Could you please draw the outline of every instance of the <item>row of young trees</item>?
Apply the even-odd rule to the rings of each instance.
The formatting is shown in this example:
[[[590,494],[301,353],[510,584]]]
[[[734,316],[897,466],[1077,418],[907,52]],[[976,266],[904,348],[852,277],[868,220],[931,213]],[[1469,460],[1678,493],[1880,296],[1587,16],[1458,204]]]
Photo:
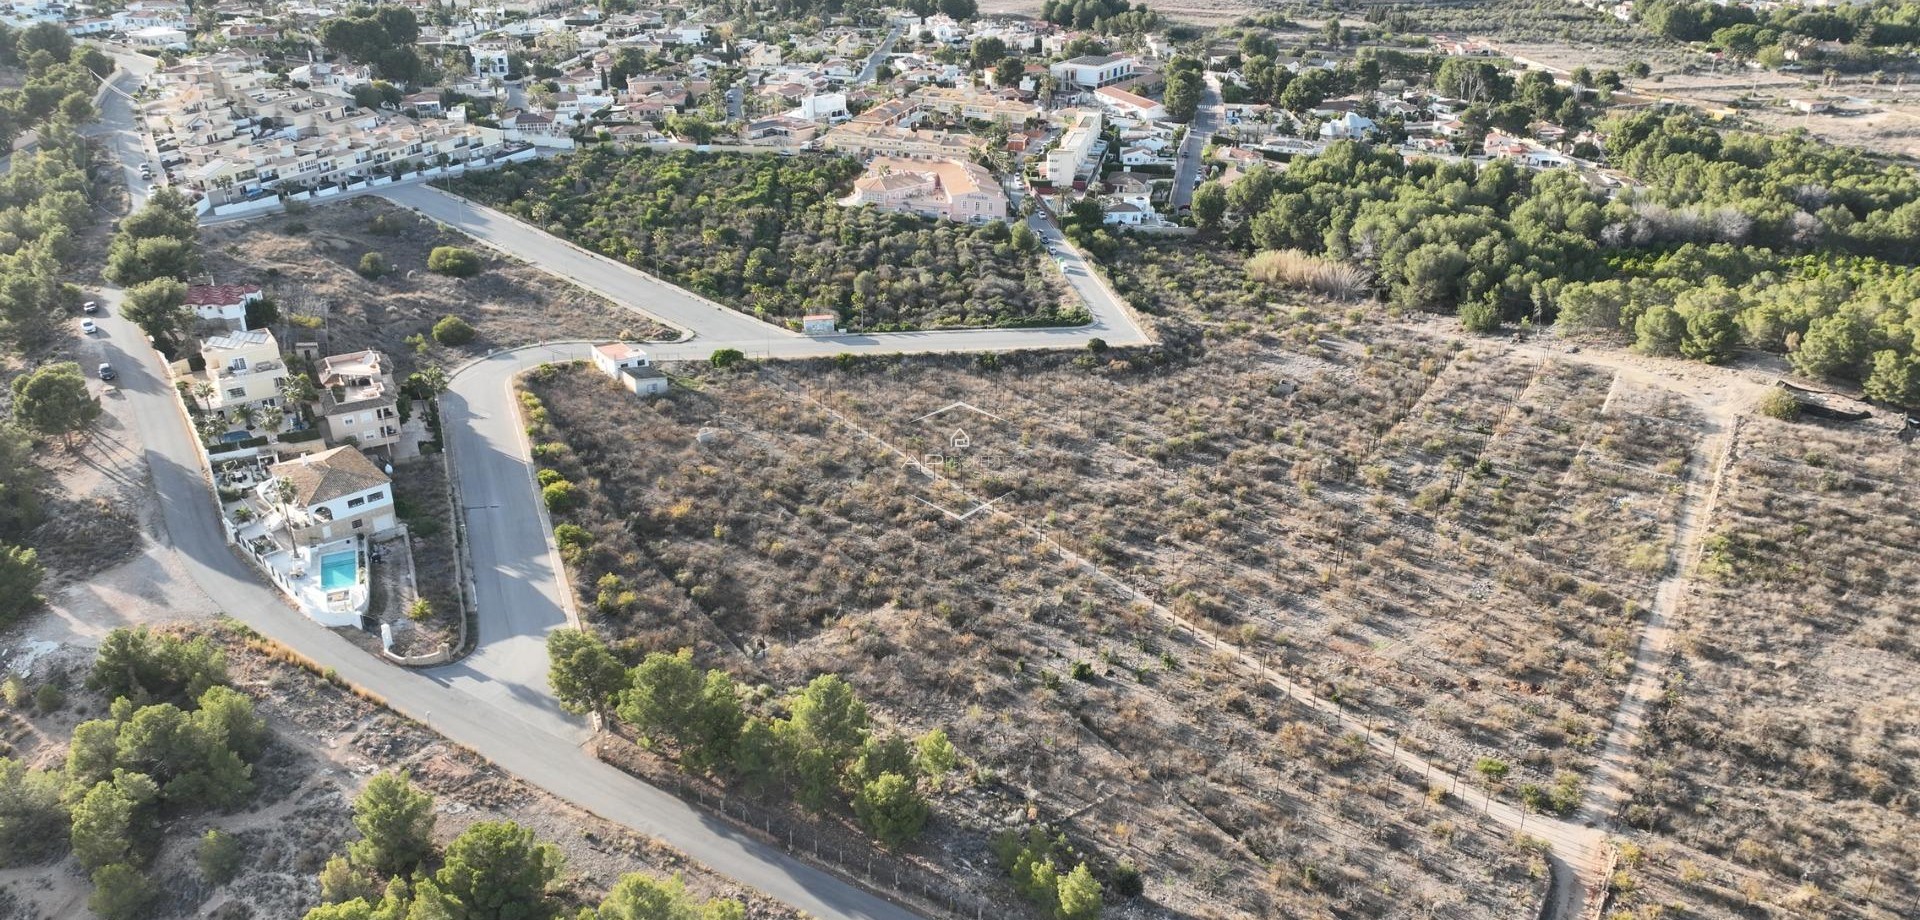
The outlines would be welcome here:
[[[433,797],[414,786],[405,774],[388,772],[373,776],[353,802],[353,823],[361,835],[344,854],[332,857],[320,874],[322,904],[305,913],[305,920],[545,920],[565,915],[573,920],[744,920],[744,905],[730,899],[698,900],[687,893],[680,877],[661,879],[636,872],[622,877],[598,904],[572,911],[553,889],[564,867],[564,856],[553,844],[540,842],[531,830],[512,822],[480,822],[467,827],[442,850],[434,842],[437,819]]]
[[[0,24],[0,66],[26,70],[22,87],[0,91],[0,150],[11,150],[22,132],[38,131],[38,143],[30,150],[13,151],[0,183],[0,343],[23,356],[48,345],[84,299],[78,287],[64,280],[64,272],[84,255],[75,238],[92,221],[91,149],[75,128],[95,117],[91,96],[100,76],[112,71],[112,62],[95,49],[77,47],[60,24],[42,23],[20,30]],[[34,438],[65,437],[91,423],[101,411],[76,363],[55,361],[28,371],[13,379],[10,417],[0,425],[0,627],[37,606],[43,570],[36,550],[26,545],[29,533],[42,522],[45,473],[37,462]]]
[[[1920,312],[1906,278],[1920,258],[1920,176],[1802,138],[1720,133],[1685,118],[1640,114],[1610,121],[1604,128],[1613,162],[1646,184],[1644,189],[1608,200],[1571,172],[1533,172],[1508,163],[1406,163],[1397,155],[1343,142],[1286,170],[1254,170],[1228,189],[1205,186],[1195,196],[1193,216],[1202,230],[1250,249],[1291,250],[1358,262],[1372,273],[1375,290],[1403,309],[1458,310],[1470,327],[1488,329],[1513,318],[1619,328],[1639,335],[1648,349],[1720,361],[1738,344],[1790,352],[1804,371],[1850,381],[1880,372],[1875,389],[1891,401],[1913,405],[1908,377],[1920,338]]]
[[[938,788],[958,764],[957,754],[943,732],[936,730],[911,740],[895,732],[875,732],[866,708],[847,683],[835,675],[823,675],[779,702],[749,707],[763,698],[758,691],[744,692],[723,669],[702,670],[693,665],[690,651],[650,654],[629,670],[599,638],[579,630],[558,630],[549,637],[550,679],[559,700],[572,710],[616,717],[647,745],[674,755],[686,769],[728,778],[754,794],[780,789],[813,810],[825,810],[844,800],[872,834],[887,846],[904,846],[918,837],[931,813],[926,791]]]
[[[0,758],[0,864],[19,865],[45,860],[69,848],[96,885],[88,906],[110,920],[140,915],[158,891],[144,870],[159,848],[165,823],[189,812],[233,806],[250,795],[252,766],[267,744],[268,730],[246,697],[228,687],[223,653],[204,638],[188,640],[141,630],[116,630],[104,640],[86,685],[114,700],[105,718],[82,722],[75,728],[63,768],[37,771],[11,759]]]

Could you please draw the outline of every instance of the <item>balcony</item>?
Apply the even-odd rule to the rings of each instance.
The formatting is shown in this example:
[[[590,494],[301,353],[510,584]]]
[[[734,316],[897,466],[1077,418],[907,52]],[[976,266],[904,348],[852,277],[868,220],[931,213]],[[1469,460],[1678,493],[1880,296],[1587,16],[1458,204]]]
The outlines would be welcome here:
[[[236,368],[231,366],[219,369],[215,374],[218,379],[233,379],[254,376],[274,374],[284,376],[285,372],[283,363],[279,361],[262,361],[253,363],[249,366]]]

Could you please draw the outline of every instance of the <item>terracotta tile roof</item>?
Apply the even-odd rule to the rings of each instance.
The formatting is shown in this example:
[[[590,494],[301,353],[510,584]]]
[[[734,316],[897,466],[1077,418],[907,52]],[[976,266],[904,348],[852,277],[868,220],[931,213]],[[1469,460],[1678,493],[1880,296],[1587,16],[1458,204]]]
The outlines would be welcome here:
[[[390,478],[354,446],[345,445],[295,460],[274,465],[268,470],[272,476],[292,482],[296,490],[294,502],[303,507],[308,507],[388,483]]]

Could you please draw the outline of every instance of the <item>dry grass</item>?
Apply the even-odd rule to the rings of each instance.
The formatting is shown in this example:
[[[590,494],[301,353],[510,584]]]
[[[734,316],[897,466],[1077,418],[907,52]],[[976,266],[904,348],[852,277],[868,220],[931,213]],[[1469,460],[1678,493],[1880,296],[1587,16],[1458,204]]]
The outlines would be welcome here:
[[[1697,418],[1682,404],[1584,365],[1485,354],[1313,302],[1274,302],[1268,285],[1214,282],[1246,274],[1231,256],[1178,266],[1142,250],[1117,279],[1174,347],[1108,356],[889,358],[761,368],[741,375],[700,370],[666,400],[639,404],[587,370],[533,380],[562,439],[541,460],[591,488],[593,501],[572,519],[597,535],[574,580],[592,611],[603,574],[622,580],[597,622],[636,649],[696,645],[709,661],[781,687],[826,670],[846,674],[887,717],[918,729],[944,724],[991,778],[955,800],[929,848],[935,863],[984,865],[983,837],[1028,803],[1107,855],[1143,866],[1151,899],[1173,910],[1233,916],[1385,915],[1410,898],[1449,918],[1524,914],[1540,891],[1531,856],[1451,810],[1426,806],[1424,776],[1394,776],[1342,740],[1358,724],[1387,728],[1457,770],[1488,754],[1514,765],[1506,793],[1580,770],[1618,700],[1637,629],[1666,550]],[[1329,727],[1213,654],[1210,636],[1239,645],[1346,706],[1355,723]],[[959,399],[1007,421],[930,425],[915,418]],[[943,483],[908,468],[885,444],[917,457],[940,453]],[[1139,599],[1148,596],[1203,632],[1170,631]],[[923,502],[961,510],[996,496],[998,511],[956,522]],[[955,460],[952,427],[965,427],[972,444]]]
[[[1367,289],[1365,273],[1352,263],[1317,256],[1295,249],[1263,251],[1249,258],[1246,267],[1249,277],[1271,284],[1286,286],[1340,300],[1354,300],[1366,295]]]
[[[201,241],[208,275],[220,283],[259,283],[280,306],[281,322],[273,329],[286,349],[301,341],[318,342],[324,355],[376,347],[394,358],[402,376],[432,362],[449,368],[486,351],[558,339],[652,339],[671,335],[663,326],[558,281],[536,266],[506,259],[462,236],[376,198],[357,198],[287,215],[205,229]],[[427,253],[442,245],[467,246],[482,256],[486,268],[475,278],[456,280],[426,271]],[[457,350],[438,345],[431,339],[432,324],[449,313],[467,319],[479,333],[473,343]],[[378,280],[363,279],[356,270],[364,253],[381,252],[391,261],[394,273]],[[387,233],[371,230],[377,218],[388,227]]]
[[[1792,424],[1755,417],[1742,426],[1709,528],[1695,593],[1682,605],[1680,654],[1665,707],[1652,714],[1642,779],[1623,815],[1627,824],[1655,831],[1647,900],[1676,900],[1703,917],[1755,913],[1874,918],[1908,917],[1920,891],[1920,835],[1911,819],[1920,805],[1920,645],[1912,638],[1920,610],[1920,487],[1915,452],[1878,428]]]

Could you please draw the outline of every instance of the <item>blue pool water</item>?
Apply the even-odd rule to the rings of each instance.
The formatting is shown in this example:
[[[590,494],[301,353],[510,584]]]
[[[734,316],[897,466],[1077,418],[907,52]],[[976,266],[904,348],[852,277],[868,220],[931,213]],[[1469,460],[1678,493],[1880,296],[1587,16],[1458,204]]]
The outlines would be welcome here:
[[[321,585],[324,590],[332,590],[348,588],[356,583],[357,565],[356,552],[350,550],[328,554],[321,559]]]

